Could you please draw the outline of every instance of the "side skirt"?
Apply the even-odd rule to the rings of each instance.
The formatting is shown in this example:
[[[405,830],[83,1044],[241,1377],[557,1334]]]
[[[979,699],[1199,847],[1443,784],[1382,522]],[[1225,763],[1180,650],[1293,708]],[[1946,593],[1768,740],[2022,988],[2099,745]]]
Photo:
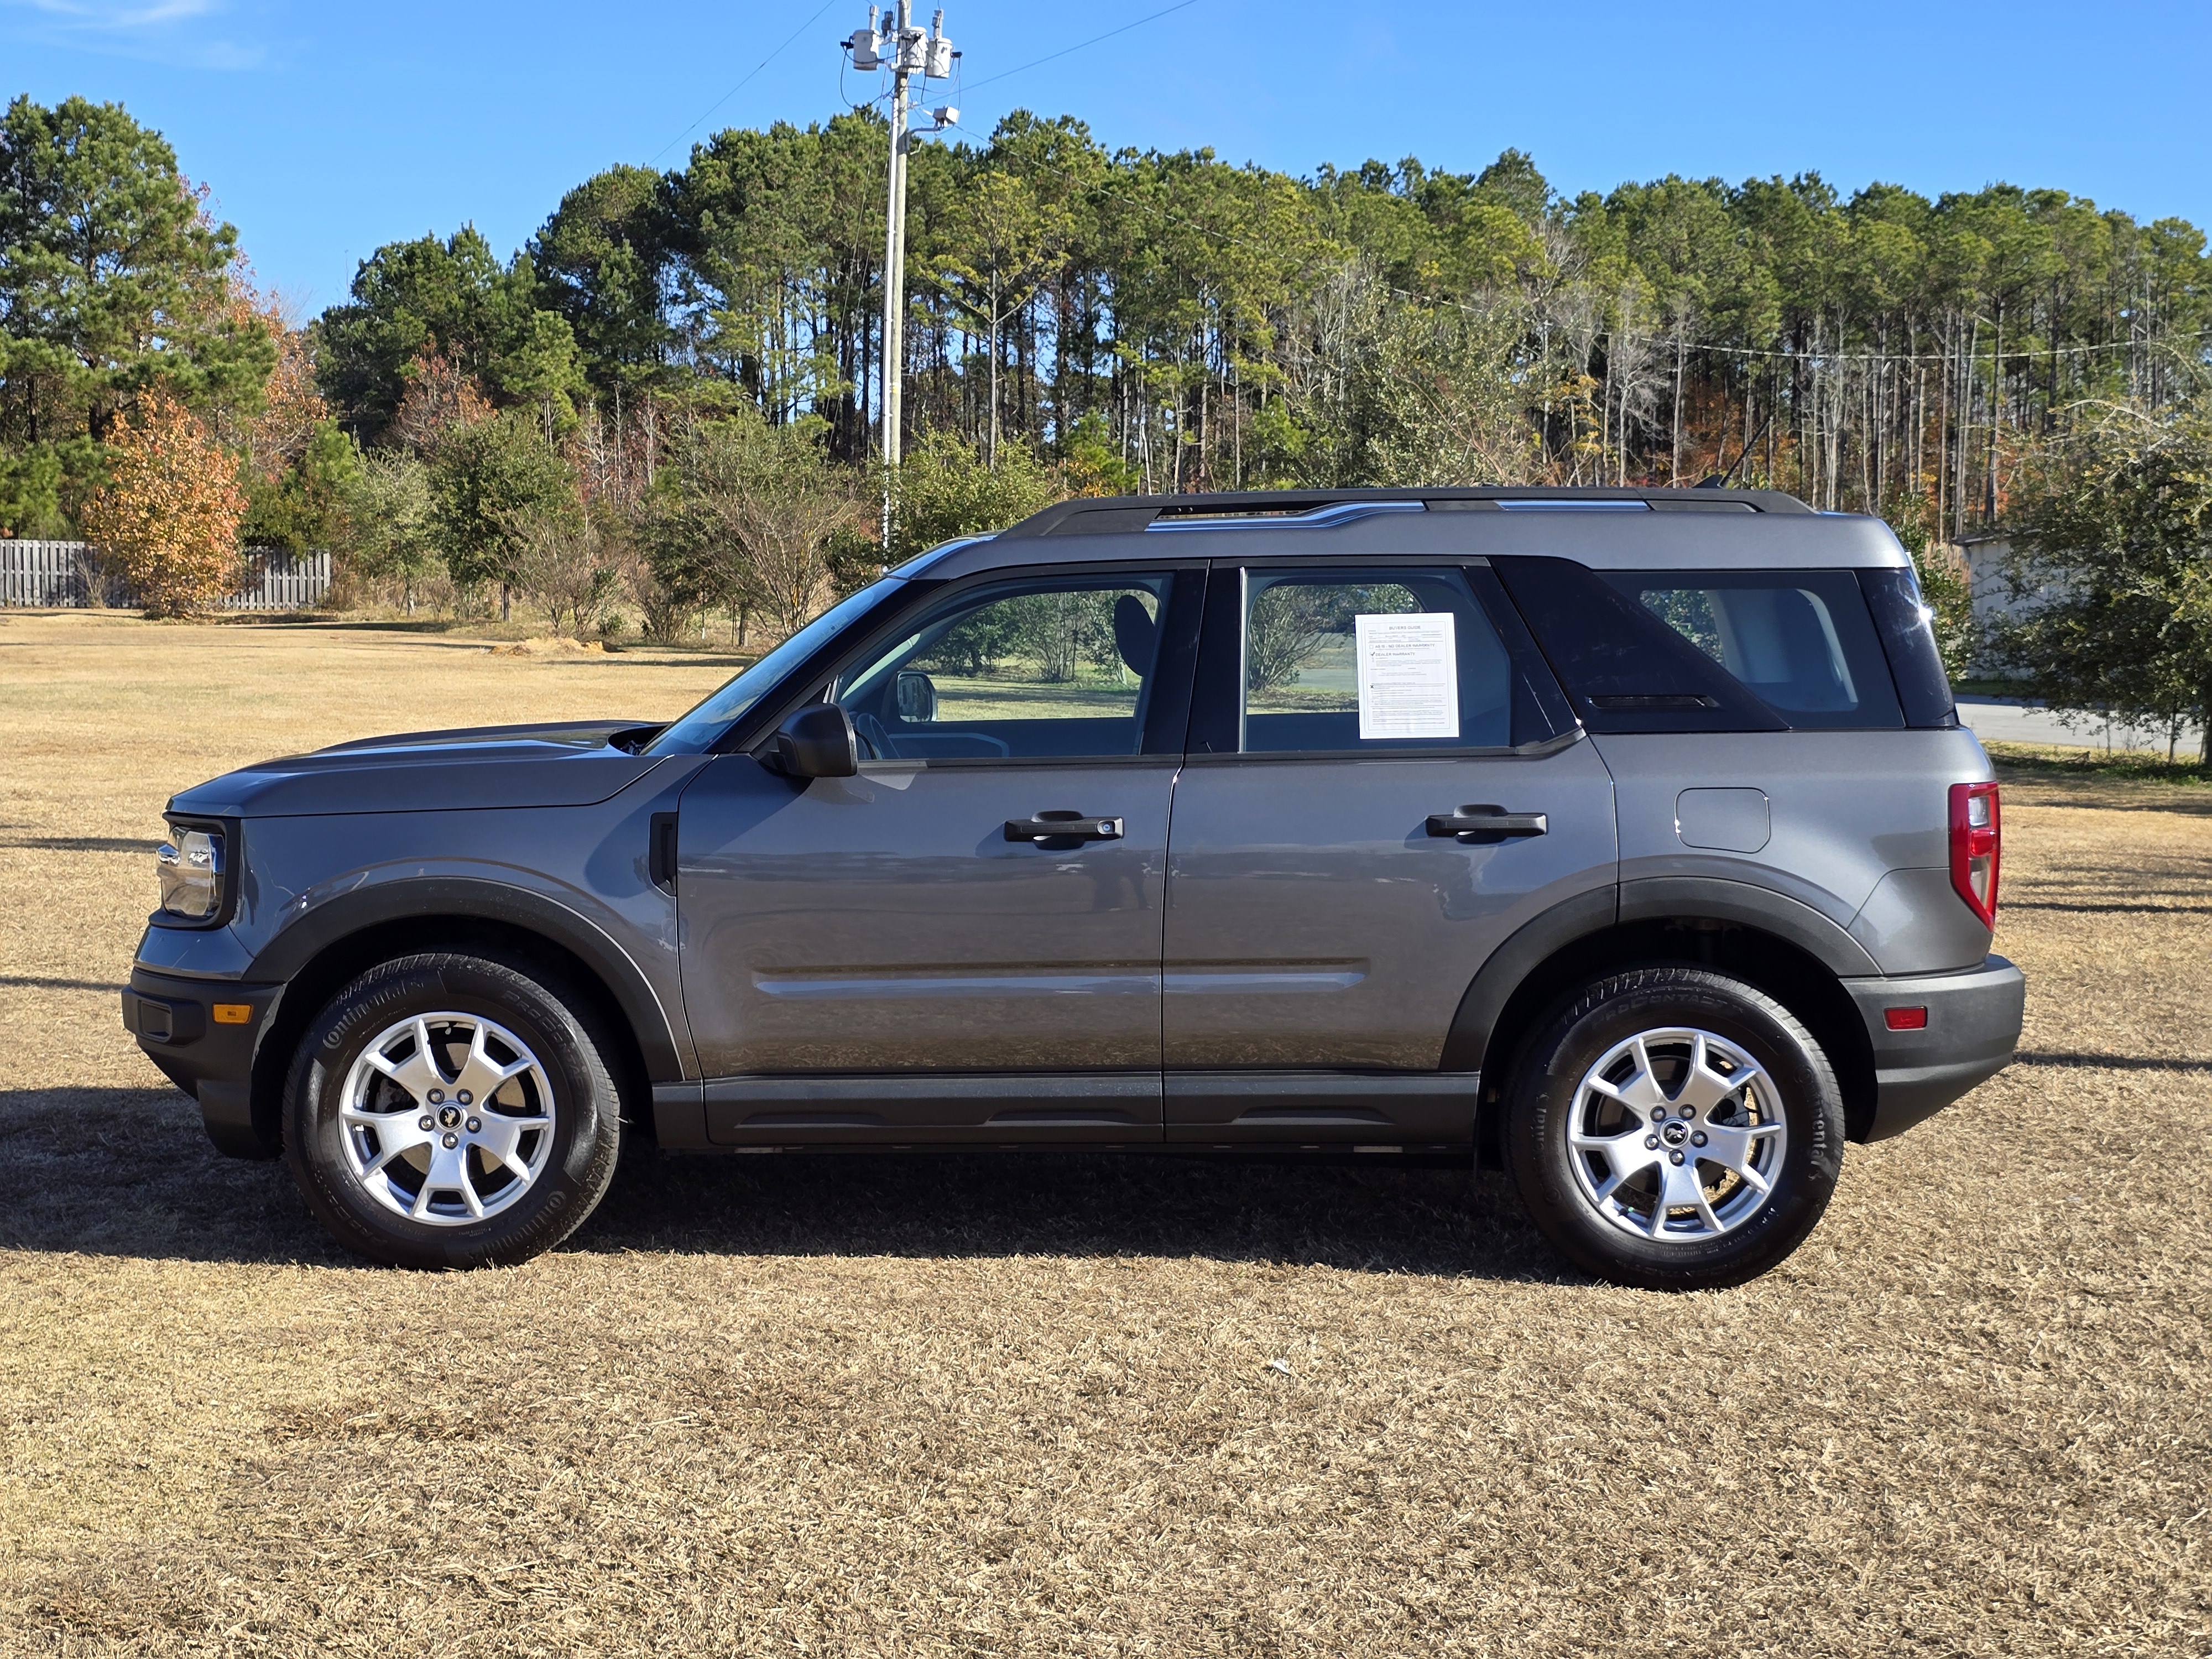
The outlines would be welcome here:
[[[1154,1073],[822,1074],[738,1077],[653,1085],[656,1139],[669,1151],[761,1150],[851,1147],[961,1147],[1087,1146],[1188,1151],[1460,1152],[1473,1145],[1479,1073],[1210,1072]]]

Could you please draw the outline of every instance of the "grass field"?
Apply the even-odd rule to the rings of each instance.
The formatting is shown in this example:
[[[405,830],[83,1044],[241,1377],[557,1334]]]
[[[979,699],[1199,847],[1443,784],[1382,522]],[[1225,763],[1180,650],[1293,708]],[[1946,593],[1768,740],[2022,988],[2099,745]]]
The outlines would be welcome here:
[[[672,714],[728,671],[700,657],[527,660],[434,635],[0,613],[0,1651],[13,1654],[2154,1655],[2212,1653],[2212,1281],[2205,1173],[2212,1147],[2212,793],[2049,768],[2009,786],[2002,948],[2031,975],[2024,1061],[1908,1138],[1852,1152],[1828,1218],[1784,1268],[1739,1291],[1672,1298],[1604,1288],[1562,1272],[1497,1180],[1437,1171],[1191,1165],[1100,1158],[658,1160],[625,1169],[599,1216],[563,1251],[516,1270],[436,1277],[360,1268],[325,1243],[276,1166],[227,1163],[118,1027],[115,997],[153,889],[149,846],[168,793],[246,759],[380,731],[495,720]]]

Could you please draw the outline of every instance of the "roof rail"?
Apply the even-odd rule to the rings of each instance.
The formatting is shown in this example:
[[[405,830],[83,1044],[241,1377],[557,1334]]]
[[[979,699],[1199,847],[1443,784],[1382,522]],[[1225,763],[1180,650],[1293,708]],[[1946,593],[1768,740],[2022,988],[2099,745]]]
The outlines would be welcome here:
[[[1363,504],[1399,510],[1502,510],[1508,503],[1555,504],[1561,508],[1610,505],[1660,510],[1758,512],[1808,515],[1814,510],[1792,495],[1772,490],[1643,488],[1563,488],[1522,486],[1253,491],[1076,498],[1048,507],[1000,532],[1002,538],[1137,532],[1165,522],[1192,528],[1264,524],[1272,520],[1322,528],[1343,519],[1323,509]]]

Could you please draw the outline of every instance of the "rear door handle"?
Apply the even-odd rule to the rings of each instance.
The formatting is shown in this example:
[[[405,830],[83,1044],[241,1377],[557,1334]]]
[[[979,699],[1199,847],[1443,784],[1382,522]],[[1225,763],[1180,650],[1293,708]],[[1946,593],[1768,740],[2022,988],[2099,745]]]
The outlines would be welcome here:
[[[1119,817],[1092,817],[1072,811],[1047,811],[1028,819],[1007,820],[1003,829],[1006,841],[1039,843],[1057,840],[1100,841],[1118,840],[1125,835],[1123,819]]]
[[[1493,805],[1462,806],[1451,814],[1431,814],[1426,820],[1426,833],[1431,836],[1454,836],[1464,842],[1474,842],[1486,840],[1540,836],[1548,832],[1547,813],[1510,813]]]

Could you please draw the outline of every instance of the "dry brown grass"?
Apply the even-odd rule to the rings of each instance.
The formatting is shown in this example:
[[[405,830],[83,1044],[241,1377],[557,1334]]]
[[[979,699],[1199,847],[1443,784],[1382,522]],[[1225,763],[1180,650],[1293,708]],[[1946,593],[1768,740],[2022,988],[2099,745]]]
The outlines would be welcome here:
[[[1437,1171],[1194,1165],[1095,1158],[661,1161],[625,1169],[601,1214],[568,1249],[517,1270],[443,1277],[362,1269],[327,1246],[275,1167],[225,1163],[118,1028],[113,1000],[151,885],[141,848],[169,790],[261,753],[394,727],[677,708],[720,672],[696,660],[528,660],[398,634],[155,627],[114,618],[0,618],[0,1645],[11,1652],[1398,1654],[2201,1654],[2212,1650],[2204,1175],[2212,1141],[2212,818],[2190,793],[2031,779],[2009,794],[2005,948],[2031,973],[2027,1060],[1903,1140],[1853,1151],[1830,1216],[1790,1264],[1744,1289],[1673,1299],[1597,1286],[1561,1272],[1497,1182]]]

